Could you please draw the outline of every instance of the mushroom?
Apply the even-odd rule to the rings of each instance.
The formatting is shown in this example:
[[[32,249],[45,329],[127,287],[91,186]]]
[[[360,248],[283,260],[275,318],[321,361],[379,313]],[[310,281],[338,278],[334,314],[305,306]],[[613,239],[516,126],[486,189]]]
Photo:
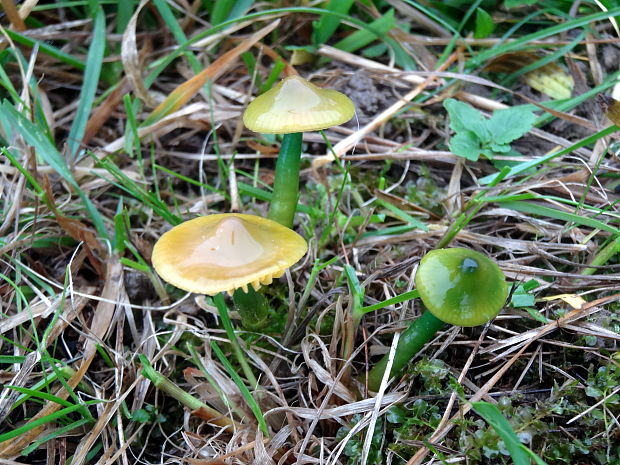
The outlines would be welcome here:
[[[390,376],[398,374],[401,370],[435,334],[446,323],[458,326],[475,326],[483,324],[492,319],[501,311],[508,295],[508,288],[504,275],[495,262],[479,252],[461,248],[432,250],[422,258],[415,276],[416,289],[426,309],[401,335],[396,349]],[[369,371],[368,384],[370,390],[377,391],[383,377],[387,363],[387,355]]]
[[[203,216],[185,222],[164,233],[154,246],[152,257],[152,262],[157,273],[166,281],[186,291],[210,295],[225,292],[231,294],[237,289],[242,289],[246,294],[249,290],[248,285],[256,290],[282,275],[286,269],[298,261],[307,252],[307,243],[300,235],[274,221],[256,216],[245,214],[228,213]]]
[[[243,115],[244,124],[250,130],[263,133],[284,134],[277,163],[272,199],[268,216],[286,227],[292,227],[298,198],[300,161],[302,138],[302,132],[319,130],[338,125],[351,119],[355,110],[352,101],[342,93],[332,90],[319,88],[299,76],[295,75],[286,78],[270,90],[259,96],[249,104]]]

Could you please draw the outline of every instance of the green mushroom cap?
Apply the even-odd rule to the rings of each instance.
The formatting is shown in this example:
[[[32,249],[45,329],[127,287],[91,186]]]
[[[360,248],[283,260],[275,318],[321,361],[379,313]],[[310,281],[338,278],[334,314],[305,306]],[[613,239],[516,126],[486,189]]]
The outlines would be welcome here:
[[[495,262],[481,253],[461,248],[451,248],[431,251],[422,258],[415,277],[416,287],[425,306],[435,317],[449,324],[461,326],[475,326],[483,324],[495,317],[503,307],[508,295],[508,288],[504,275]]]

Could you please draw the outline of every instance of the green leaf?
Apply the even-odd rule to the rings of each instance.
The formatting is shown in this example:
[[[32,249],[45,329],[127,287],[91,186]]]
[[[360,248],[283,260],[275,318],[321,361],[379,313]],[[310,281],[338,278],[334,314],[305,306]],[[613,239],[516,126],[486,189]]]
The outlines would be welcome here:
[[[516,308],[533,306],[535,302],[535,299],[533,295],[525,293],[519,293],[515,292],[512,297],[511,301],[511,305]]]
[[[540,322],[544,324],[548,324],[552,322],[551,321],[538,311],[532,308],[525,308],[525,311],[535,320]]]
[[[253,397],[234,367],[228,360],[225,355],[219,347],[214,341],[211,341],[211,348],[227,371],[239,389],[245,401],[254,415],[261,430],[266,437],[269,437],[269,430],[260,407]]]
[[[523,6],[536,4],[538,0],[505,0],[504,6],[508,9]]]
[[[512,177],[525,172],[530,169],[536,167],[580,148],[594,143],[598,140],[617,131],[619,127],[612,125],[580,141],[569,147],[564,148],[560,150],[519,164],[511,168],[509,173],[502,176],[505,178]],[[479,182],[482,186],[499,182],[497,179],[498,175],[496,174],[492,174],[480,179]]]
[[[210,18],[211,24],[217,25],[225,21],[226,18],[232,9],[234,2],[233,0],[219,0],[214,3],[214,7],[211,13]]]
[[[473,402],[472,407],[487,423],[493,427],[496,432],[504,442],[515,465],[531,465],[529,454],[525,451],[526,447],[522,444],[506,418],[501,413],[495,405],[485,402]]]
[[[503,153],[507,153],[511,151],[511,149],[510,145],[492,143],[488,145],[494,152]]]
[[[45,41],[36,40],[11,29],[3,28],[3,32],[7,35],[14,41],[30,48],[38,47],[38,50],[54,58],[79,70],[83,70],[85,66],[85,63],[60,49],[50,45]]]
[[[313,31],[312,38],[314,46],[320,46],[328,41],[341,23],[341,18],[337,16],[328,14],[323,14],[318,21],[313,22]],[[336,12],[342,14],[347,14],[353,3],[353,0],[330,0],[326,6],[325,9],[332,12]]]
[[[477,8],[476,11],[474,38],[484,38],[490,35],[494,29],[495,25],[493,19],[490,14],[481,8]]]
[[[237,0],[234,4],[227,17],[227,21],[236,19],[242,16],[247,12],[254,2],[254,0]]]
[[[74,117],[68,137],[69,157],[71,160],[75,157],[80,146],[88,120],[98,86],[102,63],[106,42],[105,16],[103,10],[99,7],[95,20],[91,43],[87,56],[86,65],[84,72],[83,83],[80,93],[78,106]]]
[[[487,123],[487,127],[491,131],[493,143],[501,145],[508,144],[523,135],[531,129],[536,118],[534,113],[526,108],[520,107],[514,107],[495,111]]]
[[[450,126],[455,132],[459,133],[465,131],[472,131],[482,143],[488,143],[491,139],[491,134],[487,127],[487,122],[481,113],[469,105],[454,99],[448,99],[444,102],[444,106],[448,112],[450,117]]]
[[[352,33],[344,39],[336,43],[334,47],[347,52],[353,52],[367,45],[377,39],[384,39],[384,37],[391,29],[395,27],[394,14],[394,10],[390,9],[386,14],[369,24],[370,28],[380,34],[380,37],[366,29],[358,30]]]
[[[131,414],[131,420],[140,423],[147,423],[150,419],[151,415],[144,409],[137,409],[136,411]]]
[[[450,141],[450,150],[457,155],[472,161],[477,161],[481,152],[480,141],[474,132],[470,131],[461,131],[454,135]]]

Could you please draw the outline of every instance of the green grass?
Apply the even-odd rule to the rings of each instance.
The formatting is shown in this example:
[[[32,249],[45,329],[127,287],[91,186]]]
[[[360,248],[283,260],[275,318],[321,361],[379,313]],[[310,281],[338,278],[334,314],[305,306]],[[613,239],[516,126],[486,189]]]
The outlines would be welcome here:
[[[82,1],[37,4],[25,20],[28,31],[16,31],[2,15],[3,38],[0,58],[0,452],[21,463],[73,463],[71,456],[110,404],[122,401],[87,451],[85,463],[95,463],[111,452],[122,462],[158,463],[184,457],[219,460],[226,450],[242,463],[256,460],[251,444],[259,430],[269,454],[305,454],[329,464],[341,449],[340,461],[405,464],[423,446],[438,460],[486,464],[616,463],[620,458],[617,440],[620,310],[615,300],[620,248],[616,158],[604,147],[617,133],[592,100],[616,85],[619,71],[604,62],[614,36],[609,20],[620,12],[612,1],[604,12],[594,3],[583,3],[571,16],[570,3],[556,0],[534,7],[481,2],[327,1],[311,4],[237,0],[197,2],[191,14],[182,3],[156,1],[139,13],[136,40],[145,85],[158,102],[252,34],[278,18],[281,24],[261,40],[278,54],[274,59],[257,45],[246,52],[214,82],[206,82],[188,103],[204,103],[212,116],[179,118],[141,138],[152,109],[128,86],[108,110],[102,128],[84,146],[84,134],[95,107],[106,104],[124,83],[121,40],[139,1]],[[242,111],[242,96],[264,92],[280,79],[294,47],[311,52],[312,60],[296,69],[319,84],[352,92],[362,127],[413,87],[398,74],[402,70],[428,71],[455,57],[444,78],[430,83],[411,103],[358,143],[354,155],[373,154],[377,160],[357,158],[311,173],[311,161],[348,134],[335,130],[306,137],[295,229],[310,241],[309,255],[262,292],[270,306],[270,321],[263,333],[243,331],[233,307],[223,296],[199,299],[162,282],[149,259],[154,242],[167,229],[197,215],[228,211],[237,197],[242,212],[265,215],[272,197],[274,159],[260,154],[256,144],[279,145],[278,137],[251,134],[238,118],[216,121],[217,110]],[[365,386],[357,383],[388,348],[393,336],[422,310],[411,282],[415,266],[429,249],[451,246],[468,247],[488,254],[509,270],[516,289],[511,304],[489,327],[440,334],[387,389],[386,394],[408,393],[399,403],[349,412],[350,400],[366,400]],[[442,103],[462,90],[536,114],[533,128],[569,140],[569,148],[540,142],[532,132],[509,143],[525,154],[504,167],[476,154],[449,164],[435,161],[433,151],[448,151],[455,135]],[[452,395],[458,409],[506,363],[501,351],[479,350],[552,323],[579,306],[598,303],[568,326],[537,340],[495,384],[485,399],[455,423],[451,432],[429,444]],[[552,62],[566,69],[570,56],[584,79],[568,100],[548,100],[530,89],[521,77]],[[110,325],[96,341],[91,326],[105,288],[119,291]],[[539,59],[510,73],[489,72],[485,67],[504,54],[537,51]],[[324,45],[393,67],[395,74],[371,72],[357,59],[350,66],[316,52]],[[79,373],[84,346],[95,342],[98,352],[85,373]],[[190,412],[200,409],[229,419],[214,428]],[[559,121],[560,111],[591,121],[595,130]],[[397,160],[418,150],[432,153],[426,163]],[[590,73],[593,55],[601,61],[603,78],[596,82]],[[102,148],[123,136],[122,149],[106,154]],[[494,158],[506,149],[489,138]],[[115,262],[122,265],[118,276],[104,273]],[[511,240],[518,240],[524,250],[510,250]],[[489,109],[483,104],[475,109],[488,117]],[[352,427],[364,432],[346,439]],[[227,428],[237,428],[236,443]],[[321,411],[324,419],[310,422]]]

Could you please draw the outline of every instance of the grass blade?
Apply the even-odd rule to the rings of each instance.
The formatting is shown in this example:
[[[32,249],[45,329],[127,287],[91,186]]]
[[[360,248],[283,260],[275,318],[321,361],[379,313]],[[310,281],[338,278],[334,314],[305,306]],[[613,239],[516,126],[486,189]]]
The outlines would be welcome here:
[[[521,442],[508,421],[501,413],[495,405],[485,402],[473,402],[472,407],[486,422],[494,428],[496,432],[504,442],[515,465],[531,465],[530,456],[534,454],[525,446]],[[539,464],[546,464],[539,458],[535,461]]]
[[[105,16],[102,9],[99,8],[96,15],[91,44],[87,55],[86,66],[84,72],[83,84],[80,93],[79,102],[68,137],[69,159],[74,160],[81,143],[98,86],[106,42]]]
[[[81,189],[75,180],[65,161],[54,145],[45,137],[44,133],[22,115],[6,100],[0,106],[0,116],[10,126],[25,139],[27,143],[34,147],[37,154],[74,188],[84,205],[99,235],[104,238],[108,238],[108,234],[101,214],[96,208],[89,198]]]
[[[269,437],[269,431],[265,420],[259,405],[257,403],[243,382],[240,376],[236,373],[235,369],[227,359],[222,351],[213,340],[211,343],[211,347],[214,352],[220,361],[222,363],[240,391],[246,402],[252,411],[258,423],[261,430],[266,437]]]
[[[606,231],[616,235],[620,235],[620,230],[609,225],[601,221],[548,207],[528,202],[520,201],[515,201],[511,202],[504,202],[500,204],[504,207],[518,211],[539,215],[543,217],[553,218],[589,227]]]
[[[313,23],[313,44],[318,47],[328,41],[341,23],[341,18],[331,15],[322,15],[319,20]],[[330,0],[326,7],[327,10],[346,15],[353,4],[353,0]]]
[[[368,29],[361,29],[352,33],[344,39],[336,43],[334,46],[339,49],[348,52],[352,52],[357,50],[377,39],[382,39],[391,29],[395,27],[394,14],[394,10],[390,9],[386,14],[369,24],[370,28],[372,28],[372,32]]]

